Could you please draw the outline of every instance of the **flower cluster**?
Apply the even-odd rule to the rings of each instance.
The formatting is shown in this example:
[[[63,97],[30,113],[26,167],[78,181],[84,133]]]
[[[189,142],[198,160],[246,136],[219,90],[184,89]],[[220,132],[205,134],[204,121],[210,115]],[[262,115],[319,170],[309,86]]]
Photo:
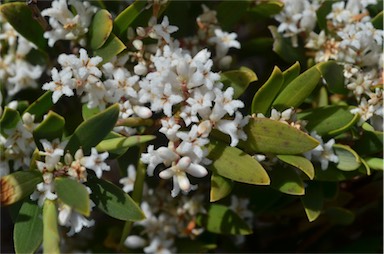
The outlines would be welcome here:
[[[43,73],[44,67],[40,65],[32,64],[27,60],[27,56],[32,50],[36,49],[36,46],[22,36],[7,22],[3,20],[0,15],[0,83],[4,84],[6,90],[9,96],[13,96],[21,90],[28,88],[38,88],[37,81]]]
[[[45,9],[40,13],[44,16],[49,17],[49,23],[52,28],[44,33],[44,37],[48,39],[48,43],[51,47],[59,40],[66,40],[77,41],[80,45],[85,46],[86,42],[86,35],[92,19],[93,14],[97,11],[97,8],[86,1],[81,1],[69,0],[67,5],[67,0],[56,0],[52,2],[52,7]],[[68,8],[68,4],[74,8],[76,15]]]
[[[136,234],[133,234],[127,237],[124,243],[129,249],[143,249],[144,253],[177,253],[176,240],[186,238],[194,239],[203,233],[204,229],[198,226],[196,220],[198,214],[207,214],[204,205],[204,195],[200,193],[196,193],[192,196],[179,196],[175,198],[170,197],[164,189],[159,186],[154,189],[144,185],[144,202],[142,202],[141,207],[144,212],[146,217],[143,221],[135,222],[133,227],[138,229]],[[230,209],[243,219],[252,227],[253,219],[253,213],[248,209],[249,199],[245,198],[239,198],[232,194]],[[136,173],[134,165],[130,165],[127,170],[127,177],[121,179],[120,183],[124,184],[123,189],[128,192],[133,188],[133,183],[136,178]],[[237,240],[236,244],[243,244],[244,238],[240,236]]]
[[[370,16],[366,8],[369,4],[376,4],[376,1],[360,1],[350,0],[346,3],[342,1],[332,4],[332,10],[326,17],[329,23],[328,34],[323,30],[318,34],[312,33],[307,43],[306,47],[316,50],[315,60],[318,62],[330,60],[336,60],[344,65],[344,69],[345,85],[354,95],[359,104],[357,108],[350,112],[359,114],[363,123],[374,116],[378,117],[382,117],[383,111],[382,103],[383,91],[380,87],[382,83],[382,64],[383,30],[377,29],[372,25]]]
[[[240,138],[244,140],[246,136],[242,129],[248,122],[248,118],[244,118],[238,110],[245,105],[240,101],[233,99],[234,88],[225,88],[219,80],[221,75],[212,71],[213,63],[210,52],[205,48],[193,56],[186,50],[180,47],[179,41],[173,39],[170,34],[177,31],[177,27],[170,25],[166,16],[160,24],[156,24],[154,16],[146,28],[140,27],[136,30],[137,36],[131,34],[134,51],[103,65],[101,69],[97,66],[103,61],[99,56],[89,57],[85,49],[79,49],[80,56],[61,54],[58,59],[61,68],[59,72],[55,67],[52,71],[52,81],[43,85],[43,89],[53,91],[53,102],[56,103],[62,95],[74,96],[74,89],[78,96],[82,96],[82,102],[87,103],[89,108],[99,107],[101,109],[112,103],[120,103],[120,121],[135,116],[142,118],[149,118],[154,114],[161,115],[159,121],[161,125],[160,132],[164,134],[169,141],[168,145],[155,150],[153,146],[149,147],[148,153],[142,154],[142,161],[148,165],[148,175],[152,175],[155,168],[160,164],[164,164],[167,169],[162,171],[159,176],[165,179],[173,178],[174,188],[171,195],[176,196],[181,190],[187,193],[193,188],[187,176],[189,174],[195,177],[204,177],[208,173],[204,166],[210,161],[206,159],[207,151],[204,146],[209,143],[208,137],[212,129],[217,129],[231,136],[231,145],[235,146]],[[215,39],[215,43],[220,49],[221,55],[225,55],[230,47],[237,47],[233,39],[226,38],[226,42],[232,41],[226,46]],[[150,46],[143,45],[142,39],[147,37],[157,40],[157,51],[148,55]],[[131,135],[136,132],[134,128],[119,126],[114,130],[126,135]],[[128,69],[124,67],[129,59],[138,63],[133,67],[136,75],[132,75]]]
[[[308,0],[281,0],[284,4],[284,9],[274,17],[280,23],[278,27],[278,32],[283,34],[285,38],[286,37],[291,38],[292,44],[294,47],[298,47],[298,36],[302,34],[309,34],[315,28],[316,22],[316,11],[324,0],[316,0],[312,1]]]
[[[83,183],[87,181],[87,169],[93,170],[99,179],[102,175],[102,171],[109,171],[110,167],[103,161],[108,158],[108,153],[106,152],[99,154],[95,148],[92,148],[90,156],[84,156],[82,148],[78,149],[74,156],[68,153],[64,154],[64,150],[68,141],[59,142],[61,140],[56,139],[51,142],[45,139],[39,141],[43,147],[43,151],[39,151],[39,156],[44,157],[44,160],[37,160],[36,163],[37,169],[42,173],[43,181],[36,186],[36,190],[31,194],[30,198],[33,200],[38,200],[38,205],[43,206],[45,199],[56,200],[57,196],[55,192],[55,183],[54,181],[56,177],[66,177],[77,181]],[[59,201],[59,211],[58,220],[60,225],[71,227],[69,232],[67,234],[70,236],[81,231],[83,226],[88,227],[93,226],[94,222],[95,221],[86,219],[84,216],[75,211],[69,206]],[[90,204],[90,208],[95,207],[91,200]],[[86,187],[90,194],[92,190]]]
[[[28,113],[25,113],[20,120],[19,120],[14,128],[4,129],[4,134],[0,134],[0,153],[1,157],[0,164],[0,176],[4,176],[10,174],[10,161],[14,162],[13,163],[13,169],[17,170],[29,168],[32,154],[36,147],[33,137],[32,133],[36,126],[34,122],[34,116]],[[11,109],[18,104],[13,103],[7,106]]]
[[[306,48],[314,51],[314,58],[317,63],[334,60],[343,65],[344,69],[345,87],[352,92],[359,105],[350,112],[360,115],[360,123],[370,120],[376,129],[382,130],[383,100],[383,92],[382,85],[383,81],[382,74],[383,68],[382,64],[383,54],[382,52],[384,31],[374,27],[371,21],[367,7],[372,4],[377,4],[376,0],[361,1],[357,0],[339,1],[332,4],[332,11],[326,15],[327,28],[317,33],[313,32],[316,22],[316,11],[320,6],[321,1],[292,1],[286,0],[283,12],[275,16],[276,20],[281,22],[277,30],[287,37],[291,37],[294,41],[293,45],[297,46],[297,35],[303,36],[301,32],[305,31],[303,38]],[[299,10],[305,10],[313,14],[305,16],[312,18],[304,18],[304,12]]]

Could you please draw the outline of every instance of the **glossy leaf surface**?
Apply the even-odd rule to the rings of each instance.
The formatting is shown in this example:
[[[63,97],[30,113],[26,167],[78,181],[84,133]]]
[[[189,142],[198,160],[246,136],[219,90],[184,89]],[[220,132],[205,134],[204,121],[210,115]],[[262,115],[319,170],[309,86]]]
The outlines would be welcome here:
[[[260,153],[287,154],[301,154],[314,148],[320,143],[305,133],[291,126],[278,121],[266,118],[251,118],[248,125],[244,129],[248,137],[247,142],[240,141],[239,146],[249,153]]]
[[[130,25],[139,15],[144,9],[144,8],[147,3],[144,1],[136,0],[117,16],[114,21],[113,25],[113,29],[114,33],[120,36],[123,36],[127,29]]]
[[[283,193],[293,195],[304,195],[305,193],[304,183],[303,182],[299,176],[293,169],[289,168],[274,168],[273,170],[269,171],[269,174],[271,178],[271,187],[272,187],[278,190]]]
[[[122,41],[112,33],[111,33],[107,40],[103,45],[103,46],[94,51],[94,55],[100,56],[104,60],[99,64],[103,64],[108,62],[114,57],[124,50],[126,47]]]
[[[12,3],[5,3],[0,6],[0,12],[3,16],[12,26],[15,30],[28,40],[35,44],[38,48],[43,50],[47,47],[47,42],[43,35],[44,31],[41,25],[33,18],[33,14],[31,10],[25,2],[16,2]]]
[[[11,174],[1,177],[0,183],[1,187],[1,205],[3,206],[12,204],[30,195],[36,188],[37,184],[43,181],[41,173],[36,171],[18,171]]]
[[[61,201],[72,208],[79,213],[89,217],[90,213],[90,203],[89,194],[85,186],[77,181],[69,178],[56,177],[54,181],[55,185],[55,190],[58,197]]]
[[[332,93],[347,94],[349,90],[345,88],[344,81],[344,75],[343,70],[344,70],[343,66],[342,66],[338,64],[334,61],[327,61],[329,62],[324,62],[317,65],[317,68],[326,82],[329,88],[329,89]]]
[[[197,219],[197,223],[201,226],[205,227],[207,231],[214,233],[223,234],[229,234],[234,235],[238,234],[243,235],[247,235],[252,233],[252,231],[249,227],[246,222],[245,222],[234,212],[227,207],[222,205],[215,204],[211,204],[206,214],[202,214],[198,215]]]
[[[96,149],[100,152],[108,151],[112,156],[113,155],[117,156],[121,155],[125,153],[129,147],[135,146],[152,140],[156,138],[155,136],[151,135],[139,135],[135,136],[125,137],[120,137],[108,139],[101,141],[96,147]]]
[[[90,44],[91,48],[95,50],[99,48],[105,43],[109,36],[111,32],[113,27],[113,23],[111,14],[106,10],[105,9],[101,9],[94,15],[93,19],[89,28],[89,36]]]
[[[224,85],[226,87],[233,87],[234,89],[234,93],[233,98],[237,98],[244,93],[250,83],[256,81],[257,77],[255,73],[250,69],[246,67],[242,67],[238,70],[234,70],[228,71],[221,73],[221,81]]]
[[[42,209],[34,202],[28,200],[23,203],[19,211],[14,227],[13,235],[14,245],[16,253],[34,253],[38,248],[40,246],[43,239],[43,222],[41,217],[42,213]]]
[[[9,107],[5,107],[4,111],[1,116],[0,121],[0,129],[3,134],[4,132],[4,130],[9,129],[15,128],[20,120],[21,120],[21,117],[18,111],[10,108]]]
[[[79,125],[74,132],[70,138],[65,150],[69,150],[69,152],[73,155],[81,146],[85,154],[86,154],[102,140],[114,127],[118,117],[119,113],[119,106],[116,104],[112,106],[88,119]]]
[[[314,177],[314,169],[313,165],[310,160],[306,159],[305,157],[294,155],[277,155],[277,158],[282,161],[294,167],[299,169],[303,172],[312,180]]]
[[[301,200],[305,210],[308,220],[311,222],[317,219],[321,213],[323,207],[324,199],[321,183],[312,181],[308,183],[308,185],[305,189],[305,195],[301,197]]]
[[[231,193],[233,187],[233,183],[231,180],[221,176],[215,173],[212,173],[211,178],[211,183],[210,198],[210,202],[214,202],[219,200],[225,197]]]
[[[44,202],[43,211],[43,222],[44,226],[43,233],[43,249],[44,253],[50,253],[54,254],[56,253],[60,253],[60,238],[58,228],[58,219],[57,210],[55,202],[48,199],[47,198]]]
[[[284,110],[291,107],[297,107],[301,105],[304,101],[312,92],[316,87],[320,80],[321,74],[315,66],[307,70],[296,78],[291,82],[282,90],[274,101],[272,105],[280,111]]]
[[[39,118],[46,114],[53,105],[52,96],[53,92],[51,91],[47,91],[32,103],[25,111],[25,112],[29,112],[30,114],[35,115],[36,118]]]
[[[333,147],[335,151],[335,153],[338,157],[339,158],[339,162],[337,164],[337,168],[341,170],[347,171],[351,171],[355,170],[359,168],[361,164],[360,158],[358,154],[348,146],[339,144],[334,144]]]
[[[65,122],[64,118],[60,115],[52,111],[50,111],[41,123],[35,128],[33,132],[33,136],[35,141],[37,145],[41,144],[38,142],[43,139],[48,139],[46,140],[51,141],[57,138],[61,139],[64,130]],[[40,149],[42,149],[42,146],[40,146]]]
[[[251,113],[261,113],[265,116],[268,116],[270,112],[270,108],[279,91],[283,84],[284,80],[283,74],[279,68],[275,66],[271,75],[267,81],[263,84],[259,90],[258,90],[253,98],[251,108]]]
[[[270,181],[268,175],[264,169],[259,162],[258,162],[248,154],[237,148],[228,146],[224,143],[219,141],[212,141],[208,147],[209,153],[207,157],[213,161],[209,166],[214,172],[222,176],[235,181],[252,184],[263,185],[268,185]]]
[[[344,132],[353,127],[353,126],[358,120],[358,115],[350,114],[350,107],[344,106],[335,105],[325,107],[317,108],[302,112],[297,115],[298,119],[308,120],[306,127],[309,131],[316,131],[318,135],[322,136],[327,135],[335,136]]]
[[[121,220],[128,221],[138,221],[144,219],[145,217],[143,213],[137,204],[132,199],[129,195],[125,193],[122,189],[108,181],[89,175],[89,180],[87,184],[92,190],[91,198],[99,209],[108,215],[112,217]]]

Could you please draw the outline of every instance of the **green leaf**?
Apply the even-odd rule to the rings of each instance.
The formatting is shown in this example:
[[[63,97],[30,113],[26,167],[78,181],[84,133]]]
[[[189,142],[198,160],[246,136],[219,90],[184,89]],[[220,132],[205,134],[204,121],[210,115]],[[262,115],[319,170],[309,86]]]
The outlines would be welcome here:
[[[175,242],[176,247],[178,253],[208,253],[209,250],[215,250],[218,246],[214,243],[207,243],[200,241],[196,239],[182,238],[177,238]]]
[[[383,151],[383,143],[384,133],[379,131],[364,129],[360,137],[355,143],[353,147],[353,148],[358,154],[363,155],[371,155]],[[363,129],[364,127],[367,123],[364,123],[363,125]]]
[[[117,16],[114,21],[113,25],[113,29],[114,33],[120,37],[125,37],[125,33],[127,29],[130,25],[139,15],[144,9],[147,3],[146,1],[136,0]]]
[[[211,183],[210,198],[210,202],[214,202],[219,200],[225,197],[229,194],[231,193],[233,187],[233,183],[231,180],[221,176],[213,172],[211,176]]]
[[[316,66],[319,71],[326,82],[329,88],[329,89],[332,93],[347,94],[349,90],[345,87],[344,82],[344,73],[343,75],[344,68],[336,62],[334,61],[327,61],[329,62],[324,62],[317,65]]]
[[[339,182],[351,179],[357,176],[361,175],[357,170],[353,171],[344,171],[340,170],[335,166],[337,165],[330,165],[326,170],[318,169],[320,168],[315,168],[315,176],[314,180],[320,181]]]
[[[252,229],[234,212],[227,207],[222,205],[215,204],[211,204],[206,214],[199,214],[197,217],[197,224],[206,228],[207,231],[214,233],[222,234],[241,235],[245,235],[252,234]]]
[[[364,159],[368,165],[371,169],[383,171],[384,164],[384,160],[381,158],[364,158]]]
[[[95,115],[99,113],[100,111],[101,110],[97,107],[93,108],[88,108],[87,104],[83,104],[82,107],[82,115],[84,120],[86,120]]]
[[[79,125],[76,129],[73,134],[70,138],[65,149],[63,150],[68,151],[73,155],[81,146],[85,154],[89,153],[92,147],[94,147],[113,129],[118,118],[119,112],[119,104],[114,104],[114,105],[88,119]]]
[[[272,35],[274,40],[273,47],[273,51],[279,55],[283,60],[289,63],[293,63],[297,61],[299,61],[303,67],[306,61],[304,47],[293,47],[290,38],[285,38],[280,34],[277,32],[277,28],[274,26],[268,26],[269,29]]]
[[[371,21],[371,22],[375,28],[379,30],[383,30],[383,11],[382,11],[374,17]]]
[[[269,153],[278,154],[300,154],[310,150],[318,146],[319,142],[307,134],[287,124],[267,118],[251,118],[247,126],[243,128],[248,137],[247,142],[240,141],[239,146],[247,152],[252,154],[257,153],[261,153],[265,154]]]
[[[321,5],[317,10],[316,12],[318,27],[322,30],[328,31],[327,23],[327,19],[326,16],[331,12],[332,8],[332,5],[338,0],[330,0],[328,1],[324,1]]]
[[[89,180],[87,184],[92,190],[91,198],[95,203],[98,208],[105,213],[110,216],[117,219],[127,221],[137,221],[141,220],[145,218],[145,216],[139,207],[132,199],[129,195],[125,193],[122,189],[108,181],[89,175]]]
[[[33,253],[37,250],[41,243],[43,239],[43,222],[41,216],[42,211],[40,207],[34,202],[28,200],[23,203],[19,211],[14,227],[13,235],[15,251],[17,253]]]
[[[58,197],[61,201],[72,208],[79,213],[89,217],[90,213],[90,203],[89,194],[85,186],[77,181],[69,178],[56,177],[54,181],[55,185],[55,190]]]
[[[57,209],[55,203],[55,201],[52,201],[48,199],[47,198],[44,202],[43,213],[43,222],[44,226],[43,235],[43,249],[44,253],[48,253],[52,254],[56,253],[60,253],[60,238],[58,228],[58,222]]]
[[[263,1],[259,2],[254,6],[249,9],[249,11],[253,12],[256,14],[260,16],[267,17],[273,16],[279,13],[280,13],[284,6],[284,3],[278,0],[270,0],[266,1]]]
[[[361,162],[361,165],[358,170],[360,172],[366,173],[368,176],[371,175],[371,170],[368,164],[363,158],[359,158]]]
[[[112,33],[111,33],[107,40],[103,45],[103,46],[94,51],[94,55],[100,56],[104,60],[99,64],[103,64],[109,62],[113,57],[117,55],[125,49],[126,47],[122,41]]]
[[[39,141],[43,139],[47,139],[47,140],[51,141],[57,138],[61,139],[64,130],[65,122],[64,118],[58,114],[52,111],[51,110],[48,114],[40,124],[34,129],[33,134],[33,135],[35,142],[38,146],[40,145],[39,149],[42,149],[42,146],[41,146]]]
[[[7,107],[6,106],[0,120],[0,127],[1,133],[5,134],[4,133],[4,130],[8,129],[12,129],[16,127],[18,123],[21,119],[20,115],[18,111]]]
[[[313,165],[311,161],[301,156],[293,155],[277,155],[277,158],[286,163],[294,167],[299,169],[303,172],[312,180],[314,177],[314,169]]]
[[[35,115],[36,118],[40,118],[41,117],[48,112],[48,111],[53,105],[52,96],[53,92],[51,91],[47,91],[30,105],[25,111],[25,112],[29,112],[30,114]]]
[[[300,68],[301,70],[300,64],[297,60],[294,64],[283,72],[283,77],[284,81],[282,87],[283,89],[296,78],[300,75]]]
[[[43,181],[41,173],[36,171],[18,171],[11,174],[1,177],[0,181],[1,191],[1,205],[3,206],[12,204],[30,195],[36,188],[37,184]]]
[[[271,187],[280,191],[280,192],[292,195],[304,195],[305,193],[304,183],[299,176],[294,170],[295,169],[290,168],[286,167],[288,168],[274,168],[273,170],[269,171],[269,173],[271,180]]]
[[[250,0],[242,1],[237,1],[225,0],[220,2],[219,6],[217,8],[217,18],[221,27],[225,30],[233,30],[231,29],[234,24],[239,21],[242,16],[244,15],[248,8],[250,4]]]
[[[226,87],[233,87],[234,89],[234,93],[233,98],[237,98],[244,93],[250,83],[256,81],[257,77],[255,73],[250,69],[246,67],[242,67],[238,70],[234,70],[228,71],[221,73],[221,81],[224,85]]]
[[[351,211],[341,207],[329,207],[325,212],[325,214],[333,223],[343,225],[348,225],[352,224],[355,219],[355,214]]]
[[[306,129],[311,132],[312,131],[316,131],[318,135],[323,136],[327,135],[331,136],[335,136],[344,132],[345,132],[354,126],[354,125],[358,120],[358,115],[351,114],[350,111],[351,107],[347,106],[335,105],[312,109],[298,113],[297,115],[298,119],[307,121]]]
[[[282,90],[274,101],[272,105],[280,111],[284,110],[290,107],[296,107],[300,106],[303,101],[308,97],[317,86],[320,80],[321,74],[315,66],[307,70],[296,78],[291,82]]]
[[[90,26],[89,29],[89,34],[88,32],[89,37],[90,45],[93,50],[100,48],[106,41],[108,38],[111,32],[113,27],[113,23],[111,14],[106,10],[104,9],[100,9],[94,16]]]
[[[208,147],[209,153],[207,157],[213,161],[209,166],[216,173],[222,176],[233,180],[239,182],[260,185],[268,185],[270,182],[268,175],[264,169],[259,162],[255,159],[241,150],[235,147],[228,146],[224,143],[219,141],[213,140]]]
[[[28,40],[36,45],[39,49],[43,50],[47,47],[47,42],[43,35],[44,31],[42,27],[34,18],[31,10],[25,2],[15,2],[13,3],[8,3],[0,5],[0,12],[3,16],[12,26],[15,30]]]
[[[273,101],[276,97],[284,81],[283,75],[280,69],[276,66],[275,66],[272,73],[269,78],[261,87],[256,93],[252,101],[251,109],[251,113],[261,113],[267,117],[270,112],[271,106]]]
[[[312,182],[308,182],[308,186],[305,189],[305,195],[300,198],[305,209],[305,211],[309,222],[316,220],[321,213],[323,207],[324,199],[322,187],[322,184],[318,182],[310,181]]]
[[[129,147],[135,146],[152,140],[156,138],[156,136],[150,135],[139,135],[135,136],[125,137],[120,137],[109,139],[104,140],[99,143],[96,147],[97,148],[98,152],[102,152],[106,151],[108,152],[113,156],[119,156],[123,154],[127,151]]]
[[[348,171],[352,171],[357,169],[360,167],[361,163],[359,155],[347,145],[335,144],[333,146],[335,153],[338,157],[339,158],[339,162],[337,164],[337,168],[341,170]]]

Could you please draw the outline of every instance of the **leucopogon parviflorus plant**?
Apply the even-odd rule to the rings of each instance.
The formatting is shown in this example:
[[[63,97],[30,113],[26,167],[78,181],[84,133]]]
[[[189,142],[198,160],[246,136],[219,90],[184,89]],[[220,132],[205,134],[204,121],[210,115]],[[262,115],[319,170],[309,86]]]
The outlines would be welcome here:
[[[296,217],[297,207],[303,212],[306,225],[298,229],[303,234],[312,229],[313,221],[325,224],[352,224],[360,208],[340,200],[355,182],[382,182],[383,60],[382,10],[379,1],[265,0],[233,2],[229,1],[200,3],[176,1],[91,1],[55,0],[49,1],[6,2],[0,5],[0,99],[1,205],[9,206],[13,224],[13,252],[29,253],[41,250],[45,253],[74,252],[129,252],[164,253],[222,251],[263,251],[262,246],[250,246],[252,237],[270,222],[263,221],[263,215]]]

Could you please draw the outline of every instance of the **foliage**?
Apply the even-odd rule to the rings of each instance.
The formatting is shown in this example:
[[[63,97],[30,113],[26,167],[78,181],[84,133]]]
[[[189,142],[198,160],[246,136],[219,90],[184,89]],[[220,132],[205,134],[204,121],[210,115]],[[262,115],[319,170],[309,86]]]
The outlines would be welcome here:
[[[7,1],[0,5],[0,105],[1,205],[7,207],[13,219],[13,231],[2,224],[2,235],[13,235],[13,246],[2,246],[4,252],[33,253],[41,246],[44,254],[75,251],[169,253],[184,252],[347,252],[351,251],[372,252],[382,251],[382,225],[372,218],[382,218],[383,133],[383,93],[382,66],[378,64],[383,41],[382,2],[282,0],[205,2],[171,1],[90,1],[55,0],[51,3],[42,1],[19,2]],[[337,16],[339,9],[345,9],[344,16]]]

